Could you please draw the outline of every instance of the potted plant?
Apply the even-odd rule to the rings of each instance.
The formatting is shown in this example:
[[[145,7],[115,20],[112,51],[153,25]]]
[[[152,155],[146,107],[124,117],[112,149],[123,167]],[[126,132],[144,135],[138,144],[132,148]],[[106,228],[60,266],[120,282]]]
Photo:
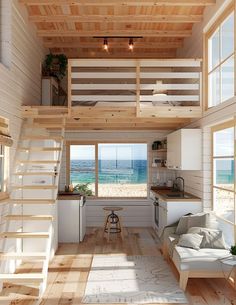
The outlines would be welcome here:
[[[91,189],[89,189],[89,187],[90,183],[85,183],[87,184],[78,184],[74,186],[74,191],[76,191],[82,194],[83,195],[88,196],[92,196],[93,194]]]
[[[230,252],[233,257],[234,260],[236,260],[236,245],[232,245],[230,249]]]
[[[46,55],[43,65],[43,76],[51,76],[57,78],[58,82],[59,81],[66,75],[67,65],[67,57],[63,54],[53,54],[51,53]]]

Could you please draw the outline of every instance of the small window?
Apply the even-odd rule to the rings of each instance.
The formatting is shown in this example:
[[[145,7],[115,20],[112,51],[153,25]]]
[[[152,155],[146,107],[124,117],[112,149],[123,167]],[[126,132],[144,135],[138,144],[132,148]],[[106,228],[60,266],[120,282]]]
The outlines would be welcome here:
[[[234,37],[234,13],[233,8],[230,8],[220,18],[212,28],[206,35],[207,55],[206,53],[207,63],[207,81],[208,85],[207,92],[208,107],[213,107],[218,105],[230,99],[235,96],[234,77],[235,62]]]
[[[235,213],[235,147],[234,149],[235,136],[234,125],[230,125],[217,128],[213,131],[213,195],[213,210],[220,216],[230,222],[234,223]]]

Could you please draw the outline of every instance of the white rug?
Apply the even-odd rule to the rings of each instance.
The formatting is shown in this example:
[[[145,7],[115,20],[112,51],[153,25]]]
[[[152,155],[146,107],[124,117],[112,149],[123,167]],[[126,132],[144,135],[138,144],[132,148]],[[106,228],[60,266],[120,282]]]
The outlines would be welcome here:
[[[110,256],[104,255],[95,255],[93,259],[91,270],[89,275],[84,297],[82,301],[84,303],[91,303],[95,304],[100,303],[133,303],[137,304],[158,303],[188,303],[184,293],[179,287],[178,283],[168,265],[161,256],[119,256],[114,255]]]

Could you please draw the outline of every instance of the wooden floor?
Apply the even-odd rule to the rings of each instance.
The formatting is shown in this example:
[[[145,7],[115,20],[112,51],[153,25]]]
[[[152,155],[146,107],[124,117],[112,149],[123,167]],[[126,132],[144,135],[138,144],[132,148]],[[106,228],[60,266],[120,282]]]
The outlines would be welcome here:
[[[84,242],[80,244],[61,244],[50,266],[47,290],[42,300],[38,301],[34,298],[35,290],[23,286],[9,285],[5,286],[0,297],[0,304],[23,305],[77,305],[81,304],[81,300],[85,289],[86,283],[92,260],[94,254],[110,254],[119,253],[129,255],[160,255],[159,242],[154,232],[151,228],[131,228],[125,229],[125,238],[123,242],[120,238],[114,239],[109,243],[103,238],[102,229],[93,228],[89,229]],[[190,304],[199,305],[236,305],[236,293],[230,285],[226,283],[224,279],[190,279],[188,285],[186,294]],[[23,264],[20,269],[26,272],[31,270],[38,271],[39,266],[35,265]],[[171,265],[174,276],[177,276],[176,272]]]

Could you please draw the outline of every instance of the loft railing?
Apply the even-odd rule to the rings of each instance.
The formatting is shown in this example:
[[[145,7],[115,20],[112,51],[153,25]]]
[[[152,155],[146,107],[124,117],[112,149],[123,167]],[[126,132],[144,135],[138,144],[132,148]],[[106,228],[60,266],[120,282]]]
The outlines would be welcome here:
[[[124,115],[128,116],[147,117],[200,117],[202,112],[201,90],[202,82],[202,68],[200,59],[167,59],[159,60],[142,59],[138,60],[90,59],[74,59],[69,61],[68,70],[68,111],[72,116],[87,117],[105,117],[120,116]]]

